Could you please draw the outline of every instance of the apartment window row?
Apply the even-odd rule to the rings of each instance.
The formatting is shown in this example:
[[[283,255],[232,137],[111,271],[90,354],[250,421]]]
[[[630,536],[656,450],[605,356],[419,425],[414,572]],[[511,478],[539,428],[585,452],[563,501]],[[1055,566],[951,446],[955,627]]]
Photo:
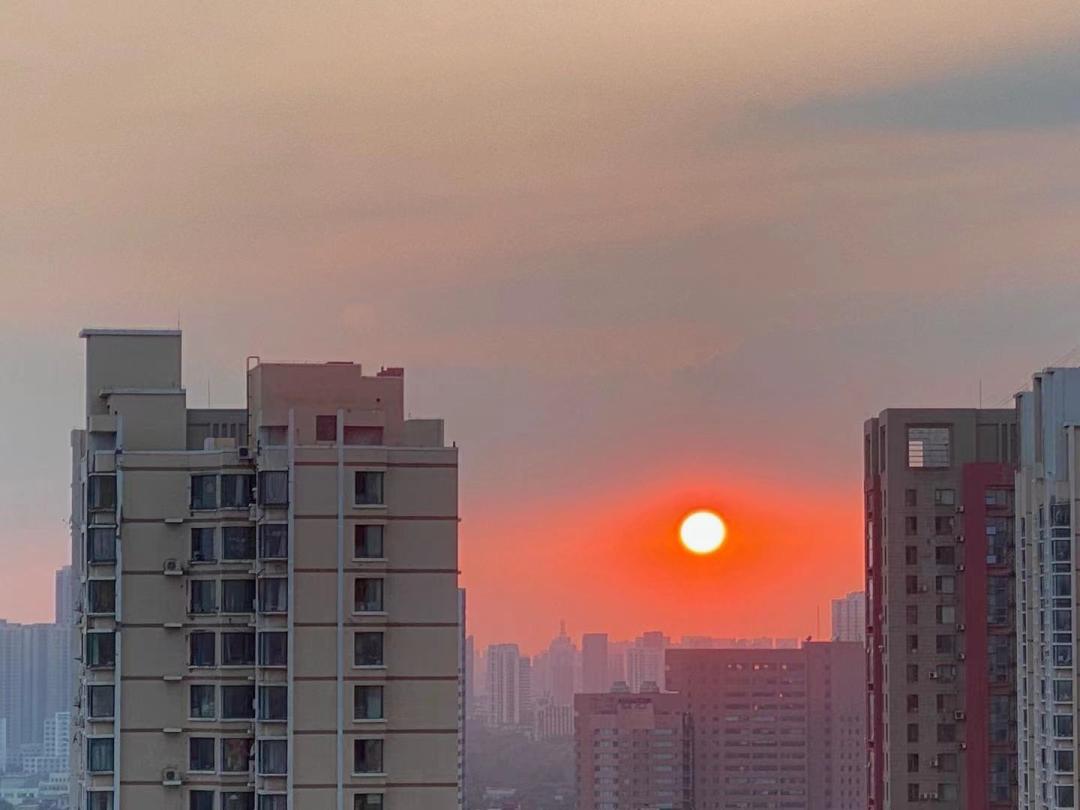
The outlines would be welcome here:
[[[940,515],[933,517],[934,535],[939,537],[950,536],[955,532],[955,516],[951,515],[944,516]],[[919,534],[919,523],[918,516],[910,515],[905,517],[905,536],[915,536]]]
[[[219,794],[211,790],[196,789],[189,792],[189,799],[188,810],[287,810],[287,794],[275,793],[256,794],[248,792],[240,792],[226,791]],[[215,803],[220,796],[220,804]]]
[[[219,720],[250,719],[254,717],[263,722],[285,722],[288,718],[288,686],[275,684],[255,686],[245,685],[190,684],[189,689],[189,720]]]
[[[116,655],[116,640],[114,631],[91,631],[86,633],[84,644],[84,665],[90,669],[110,669],[115,667]]]
[[[283,631],[221,631],[220,658],[222,666],[243,666],[286,667],[288,662],[288,646],[287,633]],[[189,637],[189,664],[193,667],[218,667],[218,631],[193,631]]]
[[[249,561],[257,558],[272,560],[288,558],[288,525],[283,523],[277,524],[263,524],[258,527],[258,543],[256,543],[256,527],[252,525],[222,527],[220,549],[217,542],[218,530],[214,527],[192,527],[190,535],[191,544],[190,560],[195,563],[205,563],[221,561]]]
[[[111,684],[93,684],[87,686],[86,695],[87,716],[93,720],[112,720],[115,712],[115,686]]]
[[[250,773],[252,756],[255,741],[249,737],[190,737],[189,742],[189,754],[188,771],[200,773]],[[220,750],[220,765],[217,758]]]
[[[87,581],[87,612],[91,615],[110,615],[115,614],[116,598],[116,583],[114,579],[92,579]]]
[[[256,612],[263,614],[287,613],[288,607],[288,579],[283,577],[258,579],[189,579],[189,613],[194,615],[229,614],[248,614]]]
[[[344,445],[379,446],[383,444],[384,431],[382,427],[344,425],[342,430]],[[317,415],[315,421],[316,442],[337,442],[337,417],[335,413],[331,415]]]
[[[248,507],[253,503],[254,497],[255,476],[250,474],[196,474],[191,476],[191,510],[239,509]]]
[[[109,510],[115,510],[117,503],[117,480],[115,474],[93,474],[88,477],[87,488],[87,507],[90,511]]]
[[[109,525],[103,526],[95,525],[88,528],[86,542],[87,563],[111,565],[116,563],[116,536],[117,530],[115,525]]]
[[[933,502],[935,506],[945,506],[950,507],[955,506],[956,502],[955,497],[955,490],[950,488],[935,488]],[[919,506],[919,491],[913,488],[905,489],[905,507],[912,508]]]

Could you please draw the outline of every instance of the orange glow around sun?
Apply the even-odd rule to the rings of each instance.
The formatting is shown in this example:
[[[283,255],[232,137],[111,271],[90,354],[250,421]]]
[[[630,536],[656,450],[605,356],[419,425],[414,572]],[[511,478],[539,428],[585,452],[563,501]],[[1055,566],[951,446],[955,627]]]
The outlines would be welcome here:
[[[690,514],[682,521],[679,532],[682,544],[685,548],[693,553],[701,555],[710,554],[716,551],[723,543],[726,536],[726,527],[722,519],[714,512],[707,510],[699,510]]]

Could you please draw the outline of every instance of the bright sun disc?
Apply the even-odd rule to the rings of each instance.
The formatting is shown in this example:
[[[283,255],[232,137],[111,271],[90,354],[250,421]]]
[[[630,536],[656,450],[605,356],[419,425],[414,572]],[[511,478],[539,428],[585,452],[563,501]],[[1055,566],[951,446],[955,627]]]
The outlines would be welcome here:
[[[721,518],[714,512],[702,510],[688,515],[683,521],[680,527],[680,538],[685,548],[696,554],[708,554],[717,550],[723,544],[726,534],[726,527]]]

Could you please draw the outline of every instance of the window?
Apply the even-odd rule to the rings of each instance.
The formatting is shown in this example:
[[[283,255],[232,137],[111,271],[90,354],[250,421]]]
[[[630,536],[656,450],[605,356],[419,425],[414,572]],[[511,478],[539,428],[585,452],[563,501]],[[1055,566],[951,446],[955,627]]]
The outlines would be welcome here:
[[[258,744],[258,773],[268,775],[283,775],[287,773],[287,739],[261,739]]]
[[[222,632],[222,666],[253,666],[255,662],[255,648],[256,644],[254,631],[242,631],[238,632]]]
[[[905,519],[905,534],[908,536],[912,536],[917,535],[918,531],[917,524],[917,516],[907,516]]]
[[[286,721],[288,714],[288,695],[287,686],[271,685],[259,686],[258,703],[258,718],[263,721]]]
[[[1055,737],[1068,738],[1073,738],[1073,719],[1072,715],[1053,715],[1053,731]]]
[[[916,743],[919,739],[919,728],[917,723],[911,723],[907,725],[907,741],[910,743]]]
[[[91,685],[87,687],[88,709],[90,719],[109,719],[114,717],[114,707],[115,687],[111,685]]]
[[[222,806],[221,810],[255,810],[255,797],[253,793],[245,792],[228,791],[222,793]]]
[[[955,506],[955,490],[951,489],[935,489],[935,505],[942,506]]]
[[[906,697],[906,708],[908,713],[917,713],[919,709],[919,696],[916,694],[908,694]]]
[[[217,580],[191,580],[189,584],[190,592],[190,614],[212,614],[217,612]]]
[[[255,581],[250,579],[227,579],[222,581],[222,613],[253,613],[255,597]]]
[[[355,476],[355,497],[354,504],[359,505],[382,505],[384,501],[384,473],[371,471],[356,471]]]
[[[955,593],[955,577],[949,575],[947,576],[936,576],[935,585],[937,593],[950,594]]]
[[[88,668],[108,669],[115,667],[115,633],[111,632],[87,632],[86,637],[86,664]]]
[[[380,685],[356,685],[354,689],[354,720],[379,720],[384,719],[383,708],[384,687]]]
[[[359,578],[355,581],[354,598],[354,612],[380,612],[384,611],[383,588],[383,578]]]
[[[114,769],[114,743],[113,738],[88,738],[87,743],[87,770],[92,773],[111,773]]]
[[[935,534],[938,536],[947,536],[952,534],[954,530],[954,516],[949,515],[947,516],[935,516]]]
[[[915,753],[910,753],[907,758],[907,773],[917,773],[919,770],[919,756]]]
[[[222,560],[250,560],[255,558],[255,526],[229,526],[222,529]]]
[[[917,546],[910,545],[905,547],[905,564],[910,565],[916,565],[918,562],[918,550]]]
[[[383,795],[369,793],[356,795],[354,801],[354,810],[383,810]]]
[[[920,793],[920,789],[918,783],[908,783],[907,786],[908,801],[919,801]]]
[[[907,637],[907,651],[910,653],[914,653],[918,651],[918,643],[919,639],[917,634],[909,634]]]
[[[316,418],[316,441],[323,442],[337,442],[337,415],[318,415]]]
[[[286,613],[288,609],[288,581],[284,578],[264,578],[259,581],[258,585],[259,609],[260,613]]]
[[[258,486],[259,504],[267,506],[288,506],[288,471],[264,471],[259,473]]]
[[[946,634],[936,636],[936,652],[939,654],[951,654],[956,651],[955,636]]]
[[[917,490],[913,489],[905,489],[905,507],[916,507],[918,504]]]
[[[88,479],[88,490],[87,494],[88,506],[89,510],[110,510],[116,508],[116,475],[91,475]]]
[[[88,580],[88,591],[89,613],[94,614],[115,614],[115,580],[96,580]]]
[[[250,771],[250,763],[253,740],[249,738],[222,738],[222,771],[226,773],[241,773]]]
[[[951,458],[950,443],[950,427],[908,427],[907,432],[908,454],[908,468],[921,469],[948,468]]]
[[[254,483],[253,476],[246,474],[222,474],[221,479],[221,504],[223,508],[246,508],[252,503],[252,491]]]
[[[284,794],[261,794],[258,798],[258,810],[287,810],[287,796]]]
[[[189,638],[190,656],[190,665],[194,667],[212,667],[216,665],[216,638],[214,632],[198,631],[200,632],[192,632]]]
[[[189,805],[189,810],[214,810],[214,799],[215,795],[213,791],[201,790],[192,790],[189,794],[190,798]]]
[[[1073,680],[1055,679],[1053,682],[1053,697],[1055,702],[1071,702],[1073,699]]]
[[[253,685],[221,685],[221,716],[223,720],[230,719],[253,719],[255,715],[254,702],[255,693]]]
[[[936,619],[938,624],[947,625],[955,624],[955,618],[956,614],[955,610],[955,606],[947,605],[940,605],[936,607]]]
[[[211,562],[216,561],[215,546],[215,529],[211,527],[193,527],[191,531],[191,561],[196,562]]]
[[[115,546],[116,530],[114,526],[102,527],[89,527],[87,539],[87,550],[88,562],[95,564],[113,564],[116,560],[116,550]]]
[[[905,606],[905,613],[906,623],[909,625],[918,625],[918,606],[914,604],[909,604]]]
[[[919,586],[918,577],[915,575],[907,575],[905,578],[905,591],[908,595],[919,593]]]
[[[935,563],[939,565],[954,565],[956,560],[955,549],[953,546],[935,546]]]
[[[354,640],[354,665],[360,667],[384,665],[384,633],[365,631],[355,633]]]
[[[361,774],[377,774],[383,772],[383,739],[356,739],[354,743],[354,773]]]
[[[189,770],[200,772],[214,772],[216,768],[215,747],[215,739],[208,737],[192,737],[189,741]]]
[[[194,684],[190,686],[189,699],[189,715],[191,719],[210,720],[216,718],[216,686],[207,684]]]
[[[378,559],[384,557],[383,533],[385,528],[381,525],[356,525],[354,531],[355,559]]]
[[[263,524],[259,528],[260,557],[264,559],[288,559],[288,524]]]
[[[917,664],[908,664],[906,667],[906,681],[909,683],[916,683],[919,679],[919,669]]]
[[[1056,808],[1073,808],[1075,799],[1073,785],[1054,785],[1054,800]]]
[[[258,662],[260,666],[269,667],[282,667],[287,666],[288,660],[287,649],[287,633],[275,631],[263,631],[258,633]]]
[[[191,509],[196,510],[212,510],[218,507],[218,477],[214,475],[192,475],[191,480]]]
[[[1074,769],[1074,752],[1071,750],[1054,750],[1053,757],[1054,770],[1060,773],[1073,773]]]
[[[89,791],[87,794],[87,810],[113,810],[114,804],[112,791]]]

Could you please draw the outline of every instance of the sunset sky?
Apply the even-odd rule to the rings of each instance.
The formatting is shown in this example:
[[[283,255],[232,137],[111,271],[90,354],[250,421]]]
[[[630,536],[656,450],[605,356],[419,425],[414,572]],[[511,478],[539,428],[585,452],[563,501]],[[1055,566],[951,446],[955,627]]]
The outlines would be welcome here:
[[[52,571],[66,560],[70,428],[82,422],[82,326],[183,326],[190,405],[242,405],[244,360],[355,359],[369,366],[405,365],[412,414],[443,416],[461,449],[461,564],[478,642],[516,640],[535,650],[566,620],[570,632],[808,636],[831,597],[861,587],[861,420],[887,406],[972,406],[1005,404],[1036,368],[1080,355],[1080,19],[1074,0],[1021,3],[818,0],[635,2],[335,2],[331,4],[11,3],[0,6],[0,381],[0,552],[0,617],[26,622],[52,618]],[[728,542],[712,557],[692,557],[677,546],[678,519],[697,505],[718,509],[729,524]]]

